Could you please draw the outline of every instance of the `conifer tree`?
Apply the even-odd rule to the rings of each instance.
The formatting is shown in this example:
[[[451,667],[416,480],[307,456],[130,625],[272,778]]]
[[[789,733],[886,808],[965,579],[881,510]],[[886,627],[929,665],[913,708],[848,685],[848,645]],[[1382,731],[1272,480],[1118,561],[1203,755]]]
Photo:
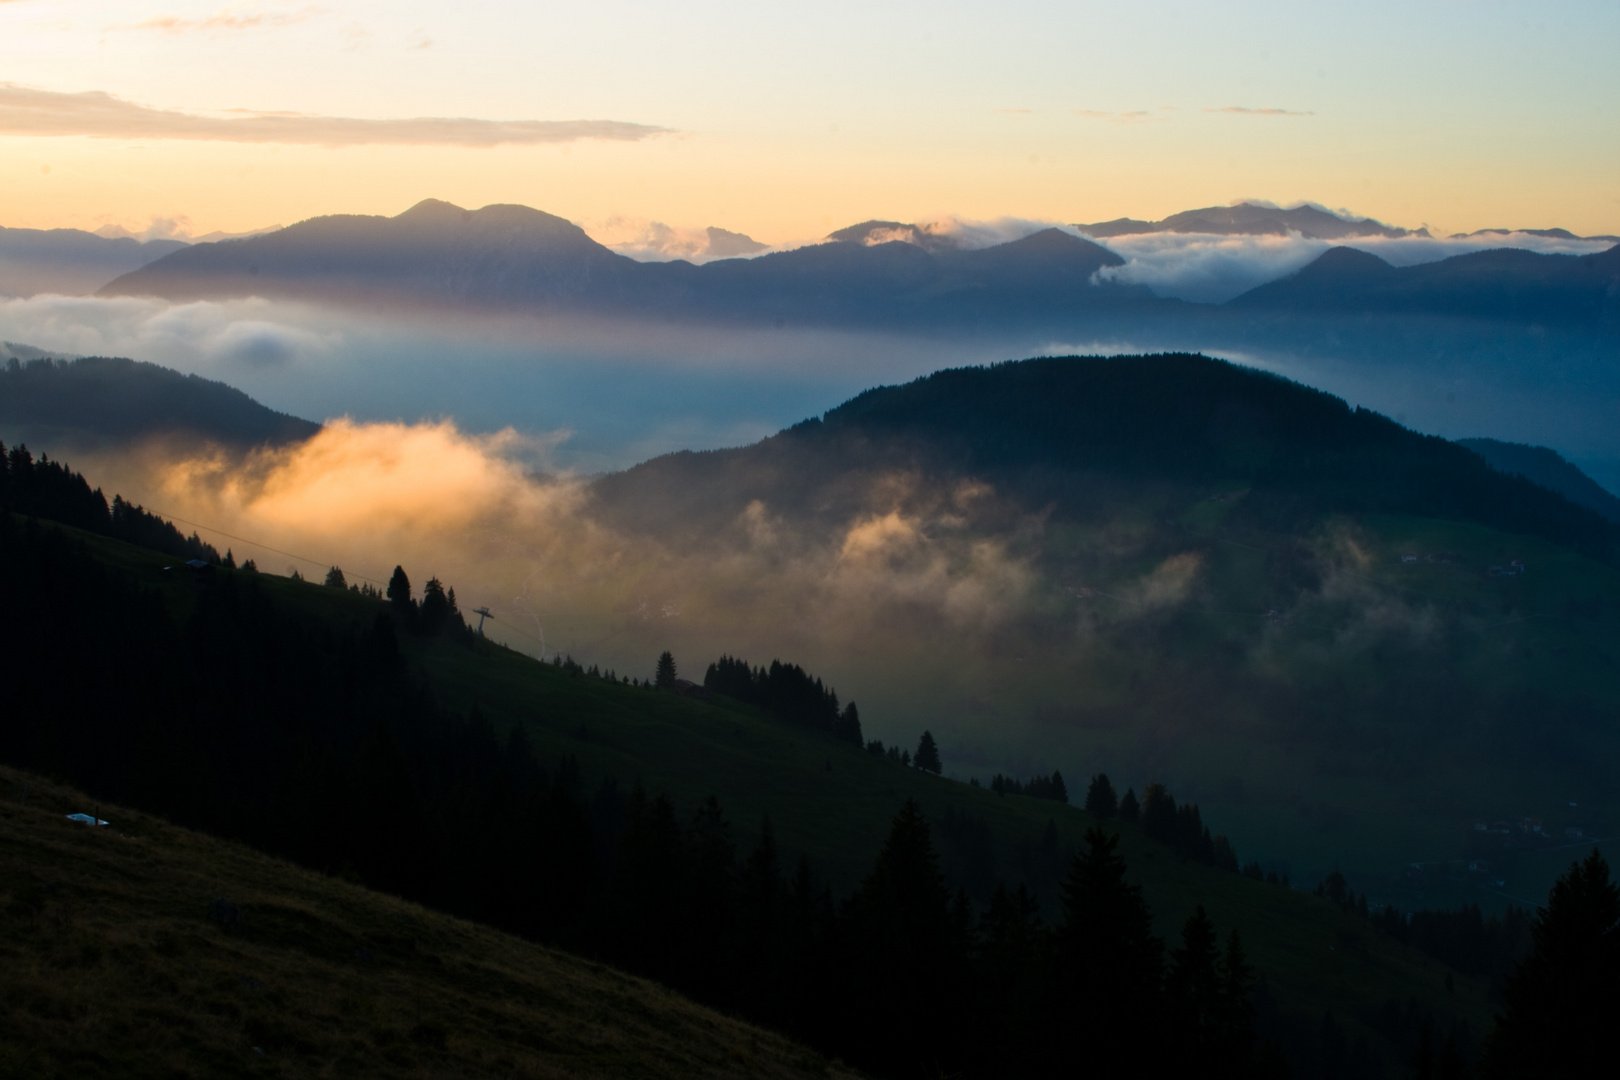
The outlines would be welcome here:
[[[1085,808],[1089,813],[1104,819],[1113,817],[1118,812],[1118,801],[1114,788],[1105,773],[1098,773],[1092,779],[1086,797]]]
[[[1063,917],[1054,938],[1053,1030],[1074,1030],[1087,1033],[1087,1043],[1097,1052],[1091,1067],[1099,1073],[1143,1072],[1143,1059],[1153,1051],[1152,1028],[1162,1013],[1163,944],[1152,932],[1152,918],[1140,887],[1126,882],[1124,860],[1118,853],[1118,837],[1093,827],[1086,835],[1087,850],[1075,856],[1061,890]]]
[[[1505,1007],[1488,1039],[1483,1074],[1488,1079],[1592,1076],[1591,1071],[1620,1011],[1620,892],[1597,848],[1583,861],[1572,866],[1557,882],[1531,928],[1534,950],[1511,975],[1501,991]]]
[[[1049,797],[1054,800],[1065,804],[1069,802],[1066,785],[1059,770],[1054,769],[1050,780],[1049,791]]]
[[[672,653],[666,650],[659,656],[656,667],[654,681],[656,686],[663,689],[673,689],[677,676],[676,666]]]
[[[1119,816],[1122,821],[1135,823],[1139,818],[1139,803],[1133,789],[1128,789],[1126,793],[1121,799],[1119,805]]]
[[[845,904],[842,920],[847,952],[843,959],[848,969],[848,1021],[859,1055],[887,1072],[922,1070],[931,1074],[947,1061],[961,1033],[966,982],[966,943],[958,937],[959,923],[951,916],[951,897],[941,873],[928,822],[916,800],[908,799],[900,810],[872,872]],[[897,1031],[906,1033],[903,1039],[892,1038]]]
[[[1200,904],[1183,927],[1181,945],[1172,952],[1167,982],[1172,1028],[1175,1032],[1175,1051],[1181,1060],[1181,1069],[1188,1073],[1196,1071],[1201,1064],[1207,1067],[1222,1049],[1223,1037],[1224,990],[1216,929]]]
[[[344,573],[338,566],[332,566],[325,576],[324,586],[340,589],[347,589],[347,582]],[[229,551],[226,556],[229,557]]]
[[[926,730],[922,733],[917,751],[912,760],[915,768],[938,775],[942,772],[942,765],[935,741],[930,731]]]
[[[1150,783],[1144,791],[1141,807],[1141,823],[1144,834],[1163,843],[1174,845],[1177,835],[1177,810],[1175,801],[1162,783]]]
[[[431,636],[445,628],[449,620],[451,607],[443,585],[435,576],[426,583],[420,607],[420,620],[422,633]]]
[[[386,598],[398,608],[409,608],[412,603],[412,588],[408,577],[402,567],[397,565],[386,588]]]

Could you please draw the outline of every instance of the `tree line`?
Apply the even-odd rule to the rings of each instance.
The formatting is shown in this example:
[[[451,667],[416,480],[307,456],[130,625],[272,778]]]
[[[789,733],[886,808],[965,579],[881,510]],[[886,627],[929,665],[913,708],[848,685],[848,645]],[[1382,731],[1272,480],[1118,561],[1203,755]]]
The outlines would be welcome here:
[[[450,713],[401,655],[394,609],[340,626],[275,605],[255,576],[223,570],[199,581],[192,612],[177,619],[157,591],[99,562],[67,534],[35,520],[0,514],[0,582],[20,624],[34,628],[8,645],[11,672],[0,753],[8,763],[60,777],[105,800],[120,802],[468,917],[615,962],[725,1009],[786,1031],[882,1076],[1013,1075],[1035,1062],[1063,1063],[1082,1039],[1104,1058],[1136,1062],[1195,1045],[1235,1069],[1254,1052],[1245,997],[1253,977],[1234,938],[1221,943],[1206,918],[1192,920],[1174,950],[1150,935],[1151,916],[1108,835],[1097,831],[1070,869],[1062,912],[1048,927],[1027,892],[1002,889],[982,912],[945,886],[927,817],[914,802],[901,808],[881,856],[856,892],[837,900],[805,861],[783,868],[767,822],[742,858],[723,808],[712,798],[681,813],[669,798],[605,781],[588,791],[569,759],[542,768],[520,728],[498,733],[482,716]]]
[[[702,685],[705,690],[752,704],[787,722],[826,732],[843,741],[862,746],[863,742],[858,708],[853,700],[840,708],[837,693],[819,678],[811,676],[800,666],[773,659],[769,666],[751,667],[746,661],[724,654],[706,669]],[[674,667],[671,658],[667,676],[673,685]],[[661,657],[659,685],[664,685],[662,677],[663,666]]]
[[[110,506],[99,488],[92,489],[85,477],[42,453],[36,460],[24,444],[8,449],[0,442],[0,511],[42,517],[155,550],[179,559],[220,563],[218,551],[194,534],[188,537],[167,521],[115,495]]]

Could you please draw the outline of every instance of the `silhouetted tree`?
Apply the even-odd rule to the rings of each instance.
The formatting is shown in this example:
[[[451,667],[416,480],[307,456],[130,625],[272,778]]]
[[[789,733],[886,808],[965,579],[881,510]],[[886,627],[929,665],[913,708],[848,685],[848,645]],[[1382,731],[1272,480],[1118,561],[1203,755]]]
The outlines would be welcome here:
[[[1086,796],[1085,809],[1096,816],[1105,819],[1113,817],[1118,812],[1118,800],[1114,788],[1105,773],[1099,773],[1093,777]]]
[[[935,741],[930,731],[925,730],[922,734],[913,762],[914,766],[918,769],[936,774],[940,774],[942,770],[942,765]]]
[[[659,656],[656,666],[654,683],[657,687],[665,689],[673,689],[677,676],[676,666],[672,653],[666,650]]]
[[[324,586],[340,589],[346,589],[348,584],[342,570],[336,566],[332,566],[326,574],[324,582]]]
[[[411,582],[402,567],[397,565],[386,588],[385,595],[397,610],[405,610],[413,608],[412,589]]]
[[[1591,1076],[1620,1009],[1620,892],[1597,848],[1582,862],[1574,864],[1553,886],[1546,907],[1539,911],[1531,930],[1535,950],[1523,960],[1502,989],[1504,1009],[1488,1039],[1483,1073],[1488,1079]]]
[[[1118,838],[1094,827],[1086,833],[1086,851],[1074,857],[1061,891],[1064,916],[1054,938],[1053,956],[1056,974],[1051,1001],[1053,1030],[1083,1030],[1094,1072],[1119,1074],[1142,1071],[1144,1053],[1154,1051],[1153,1029],[1162,1014],[1162,942],[1152,934],[1152,918],[1140,888],[1125,881],[1125,862],[1117,852]]]
[[[1119,806],[1119,818],[1126,822],[1137,822],[1139,818],[1139,803],[1133,789],[1128,789],[1125,795],[1121,798]]]
[[[951,916],[951,899],[938,865],[929,824],[918,804],[908,798],[896,818],[872,872],[845,904],[841,919],[844,942],[843,962],[849,972],[846,1022],[860,1059],[892,1075],[933,1076],[950,1061],[961,1036],[964,1013],[966,944]],[[891,1036],[904,1031],[902,1040]]]
[[[431,577],[425,585],[419,611],[420,629],[423,634],[430,636],[437,634],[448,627],[451,611],[451,606],[443,585],[436,577]]]
[[[854,701],[850,701],[845,707],[834,728],[834,733],[840,740],[849,742],[858,747],[864,745],[859,713]]]

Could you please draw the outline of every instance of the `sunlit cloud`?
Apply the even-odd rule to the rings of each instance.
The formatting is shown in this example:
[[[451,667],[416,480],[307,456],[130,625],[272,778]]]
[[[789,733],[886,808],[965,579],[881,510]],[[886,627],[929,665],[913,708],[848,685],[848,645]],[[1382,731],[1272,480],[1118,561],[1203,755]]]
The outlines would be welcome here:
[[[1160,295],[1198,302],[1222,303],[1248,290],[1301,269],[1331,247],[1343,244],[1374,254],[1395,266],[1411,266],[1493,248],[1512,247],[1548,254],[1593,254],[1611,247],[1609,240],[1566,239],[1519,233],[1444,238],[1419,235],[1400,237],[1361,236],[1334,242],[1295,235],[1242,235],[1158,232],[1108,237],[1102,243],[1126,260],[1125,265],[1098,270],[1097,280],[1148,286]]]
[[[364,119],[281,112],[237,110],[225,115],[207,115],[147,107],[101,91],[65,93],[0,83],[0,133],[27,136],[80,136],[96,138],[193,140],[259,144],[274,143],[333,147],[372,145],[430,145],[488,148],[498,146],[556,144],[584,140],[638,141],[669,132],[668,128],[610,120],[497,120],[439,117]]]
[[[1315,116],[1314,111],[1298,111],[1279,108],[1255,108],[1240,106],[1227,106],[1216,108],[1204,108],[1204,113],[1267,116]]]
[[[169,15],[151,17],[133,24],[108,27],[108,30],[141,30],[177,34],[196,32],[230,32],[281,27],[303,22],[321,13],[321,9],[310,4],[295,11],[274,11],[254,10],[243,7],[225,8],[205,18],[185,18]]]

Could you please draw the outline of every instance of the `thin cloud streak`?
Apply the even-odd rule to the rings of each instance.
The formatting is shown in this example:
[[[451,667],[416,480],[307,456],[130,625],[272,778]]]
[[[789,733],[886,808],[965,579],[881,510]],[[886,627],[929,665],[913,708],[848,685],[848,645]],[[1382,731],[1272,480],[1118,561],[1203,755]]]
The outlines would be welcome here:
[[[671,131],[664,127],[608,120],[528,120],[504,121],[469,118],[428,117],[397,119],[363,119],[303,114],[245,111],[225,118],[147,107],[101,91],[62,93],[0,82],[0,134],[31,136],[74,136],[121,139],[165,139],[336,147],[372,145],[429,145],[487,148],[499,146],[556,144],[582,140],[639,141]]]
[[[173,34],[192,32],[227,32],[281,27],[303,22],[321,13],[320,8],[310,5],[292,12],[251,12],[239,13],[227,8],[205,18],[191,19],[174,16],[155,16],[136,23],[108,27],[108,30],[147,30]]]
[[[1295,117],[1315,115],[1314,111],[1299,111],[1276,108],[1254,108],[1239,106],[1227,106],[1216,108],[1204,108],[1204,113],[1263,116],[1286,116]]]
[[[1134,110],[1114,112],[1080,109],[1074,109],[1074,113],[1079,116],[1092,119],[1099,119],[1115,123],[1139,123],[1148,122],[1155,119],[1148,110]]]

